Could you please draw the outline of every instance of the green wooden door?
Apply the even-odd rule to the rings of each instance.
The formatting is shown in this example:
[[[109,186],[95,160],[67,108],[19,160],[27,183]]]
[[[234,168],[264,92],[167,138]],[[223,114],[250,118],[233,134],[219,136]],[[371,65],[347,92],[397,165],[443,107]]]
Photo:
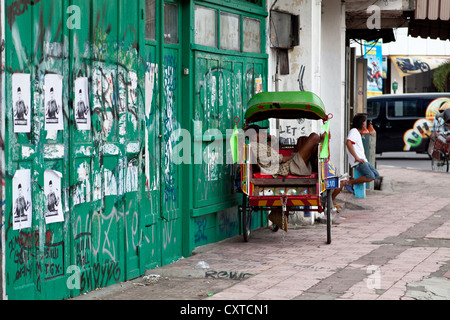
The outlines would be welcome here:
[[[64,48],[67,43],[67,32],[61,26],[66,16],[66,1],[57,2],[45,0],[39,5],[30,6],[15,12],[19,2],[5,1],[7,14],[6,35],[6,103],[8,107],[6,113],[5,159],[6,163],[6,200],[5,229],[6,233],[5,252],[6,293],[10,299],[50,299],[56,296],[63,298],[70,296],[66,284],[66,270],[69,253],[70,234],[69,207],[69,169],[67,163],[69,146],[65,142],[69,140],[68,101],[69,88],[67,85],[70,71]],[[16,100],[19,91],[24,98],[30,127],[22,132],[17,132],[18,126],[23,124],[16,114]],[[15,224],[18,220],[18,199],[17,192],[24,193],[29,211],[22,221],[31,222],[28,226],[16,228]],[[50,94],[55,94],[57,113],[50,114],[47,105]],[[50,209],[50,197],[48,192],[50,184],[56,195]],[[65,220],[58,222],[45,222],[53,213],[57,213],[56,218]],[[60,129],[49,128],[56,124]],[[53,175],[51,184],[47,178]],[[28,22],[23,23],[24,14]],[[29,170],[27,174],[21,175],[25,170]]]
[[[181,39],[180,35],[181,21],[181,9],[179,4],[175,2],[164,2],[163,9],[163,25],[164,43],[162,51],[161,116],[161,208],[162,228],[161,226],[162,240],[162,263],[167,264],[180,257],[182,253],[182,219],[181,215],[182,167],[176,163],[174,148],[179,141],[179,137],[177,130],[181,128],[181,107],[189,107],[189,102],[183,104],[180,94],[181,92],[180,84],[181,72],[180,58],[181,50]]]
[[[161,265],[161,218],[160,216],[161,208],[161,112],[159,82],[160,76],[160,42],[159,37],[160,25],[156,23],[160,13],[160,7],[155,0],[141,0],[141,4],[144,9],[145,19],[141,24],[145,41],[143,59],[145,63],[144,84],[145,92],[144,97],[145,101],[144,116],[145,121],[144,126],[144,160],[145,188],[141,188],[142,192],[143,208],[142,212],[144,224],[143,233],[144,240],[140,249],[143,253],[143,269],[150,269]]]
[[[145,122],[144,113],[146,61],[141,57],[142,2],[121,0],[41,1],[22,6],[20,1],[6,1],[7,20],[6,39],[6,104],[11,106],[18,95],[14,78],[25,74],[29,81],[22,80],[23,93],[28,90],[31,129],[27,132],[17,132],[14,123],[22,122],[10,107],[6,115],[6,198],[6,239],[5,246],[6,268],[6,293],[10,299],[47,299],[64,298],[143,275],[147,261],[142,258],[142,248],[150,243],[154,233],[146,228],[148,222],[144,213],[146,193],[139,187],[145,185],[144,142]],[[15,230],[14,223],[15,199],[19,193],[15,177],[20,177],[26,193],[30,195],[32,225]],[[63,221],[47,222],[47,212],[51,213],[48,189],[54,187]],[[54,129],[47,102],[49,94],[56,94],[62,102],[57,123],[60,127]],[[80,276],[77,282],[72,277],[77,270]],[[80,99],[90,107],[82,109]],[[84,116],[80,110],[87,110]],[[54,178],[50,187],[49,179]]]
[[[231,131],[239,120],[238,127],[242,128],[244,121],[244,113],[248,101],[259,91],[267,86],[265,73],[266,67],[266,60],[247,56],[229,55],[198,51],[194,52],[195,73],[195,89],[194,112],[195,126],[193,179],[194,183],[193,202],[193,218],[190,222],[192,235],[189,239],[191,248],[217,241],[233,236],[239,232],[239,225],[237,209],[240,200],[234,189],[234,166],[230,158],[230,148],[227,142]],[[262,222],[260,214],[256,213],[253,220],[255,227],[260,226]]]

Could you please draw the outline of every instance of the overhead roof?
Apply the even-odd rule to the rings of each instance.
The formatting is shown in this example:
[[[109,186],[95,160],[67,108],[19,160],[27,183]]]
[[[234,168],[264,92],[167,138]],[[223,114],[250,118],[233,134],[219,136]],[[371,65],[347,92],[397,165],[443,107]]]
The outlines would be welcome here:
[[[416,0],[415,15],[415,19],[423,20],[426,19],[431,20],[435,20],[439,19],[442,21],[448,21],[450,18],[450,0]]]
[[[449,24],[450,16],[450,0],[416,0],[416,4],[414,18],[410,20],[408,34],[414,37],[428,38],[435,39],[446,40],[450,39],[450,28]]]
[[[372,41],[375,40],[382,39],[383,43],[387,43],[395,40],[393,29],[407,26],[409,21],[410,13],[413,9],[413,6],[405,6],[402,1],[388,2],[377,0],[345,0],[346,14],[346,23],[347,39]],[[378,26],[377,29],[368,27],[369,21],[375,21],[371,19],[379,14]],[[379,9],[378,13],[374,11],[374,7]]]
[[[408,34],[413,37],[429,38],[433,39],[450,40],[450,0],[420,0],[400,1],[362,0],[345,0],[346,6],[346,17],[347,37],[350,39],[357,39],[372,40],[377,37],[383,39],[384,43],[395,40],[392,35],[390,30],[402,27],[408,27]],[[368,20],[372,13],[367,9],[374,4],[381,8],[381,26],[380,30],[368,29],[366,25]],[[381,4],[386,3],[386,6]]]

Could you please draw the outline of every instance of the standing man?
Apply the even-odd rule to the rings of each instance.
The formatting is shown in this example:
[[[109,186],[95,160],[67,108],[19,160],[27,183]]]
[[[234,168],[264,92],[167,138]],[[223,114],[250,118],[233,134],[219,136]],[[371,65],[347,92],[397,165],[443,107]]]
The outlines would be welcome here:
[[[345,186],[347,190],[353,193],[353,185],[371,182],[380,176],[378,172],[368,161],[366,157],[361,135],[361,132],[365,131],[367,127],[367,115],[363,114],[358,114],[354,116],[352,123],[352,128],[349,133],[347,138],[346,145],[350,166],[357,169],[362,175],[356,179],[350,179]]]

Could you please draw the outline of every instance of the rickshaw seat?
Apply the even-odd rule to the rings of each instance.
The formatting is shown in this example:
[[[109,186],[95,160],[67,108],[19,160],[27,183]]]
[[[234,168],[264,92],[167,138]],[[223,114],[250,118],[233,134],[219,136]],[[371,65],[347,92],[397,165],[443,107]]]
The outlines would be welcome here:
[[[314,172],[310,174],[312,175],[306,176],[298,176],[292,175],[282,176],[278,176],[277,179],[317,179],[318,175],[316,172]],[[253,176],[253,178],[258,179],[273,179],[275,178],[271,175],[269,175],[261,173],[254,173]]]

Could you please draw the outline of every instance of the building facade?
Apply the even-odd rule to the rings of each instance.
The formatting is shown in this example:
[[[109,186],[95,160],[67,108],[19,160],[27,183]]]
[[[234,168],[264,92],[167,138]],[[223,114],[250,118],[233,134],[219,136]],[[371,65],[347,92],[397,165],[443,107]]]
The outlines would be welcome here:
[[[376,1],[375,5],[385,14],[380,28],[368,30],[368,22],[373,16],[368,9],[375,1],[345,0],[207,0],[191,1],[168,0],[1,0],[2,53],[0,134],[2,186],[1,190],[2,212],[0,216],[1,296],[5,299],[63,299],[144,275],[145,270],[168,264],[190,254],[194,248],[240,234],[239,210],[241,195],[234,190],[235,167],[232,163],[228,140],[235,125],[241,128],[247,103],[254,94],[263,91],[311,91],[321,96],[331,120],[331,160],[343,174],[347,169],[344,141],[351,117],[364,102],[358,95],[356,55],[349,45],[349,39],[389,38],[394,24],[405,20],[414,9],[413,1]],[[321,129],[307,122],[272,122],[270,128],[279,129],[280,138],[291,140]],[[267,223],[259,212],[252,219],[254,229]]]
[[[242,118],[245,104],[259,90],[267,90],[267,55],[265,51],[265,19],[267,15],[264,1],[227,1],[88,0],[72,1],[49,0],[35,1],[9,0],[2,3],[4,40],[2,86],[2,119],[4,147],[3,177],[4,181],[1,253],[4,297],[8,299],[62,299],[143,275],[145,270],[170,263],[189,254],[197,246],[221,240],[239,233],[237,206],[240,200],[234,189],[234,166],[227,161],[226,129],[233,129],[235,118]]]

